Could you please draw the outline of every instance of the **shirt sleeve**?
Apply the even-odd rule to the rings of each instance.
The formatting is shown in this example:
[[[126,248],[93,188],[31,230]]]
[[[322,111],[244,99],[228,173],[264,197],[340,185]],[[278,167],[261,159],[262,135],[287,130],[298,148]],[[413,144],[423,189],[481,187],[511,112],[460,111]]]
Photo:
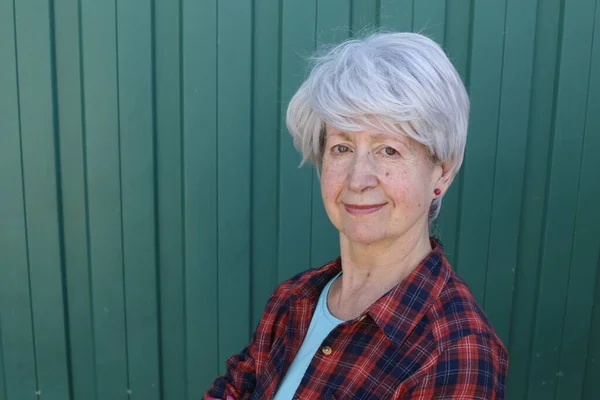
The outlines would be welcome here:
[[[212,398],[225,399],[229,396],[237,399],[248,393],[252,393],[256,385],[256,376],[255,361],[253,354],[256,334],[255,332],[249,345],[244,348],[241,353],[230,356],[227,360],[227,367],[226,374],[215,379],[210,389],[204,395],[204,399]]]
[[[227,396],[231,396],[235,399],[240,399],[255,392],[256,386],[256,381],[257,371],[268,355],[272,340],[285,326],[277,323],[278,311],[282,301],[282,296],[278,294],[281,286],[276,289],[269,299],[266,306],[257,328],[252,337],[249,344],[238,354],[233,355],[228,358],[226,364],[226,374],[216,378],[213,382],[210,389],[204,393],[204,399],[212,398],[223,399],[227,399]]]
[[[411,400],[428,399],[499,400],[505,397],[505,382],[508,366],[508,355],[504,347],[485,334],[473,334],[461,338],[440,354],[435,362],[423,372],[417,382],[402,398]]]

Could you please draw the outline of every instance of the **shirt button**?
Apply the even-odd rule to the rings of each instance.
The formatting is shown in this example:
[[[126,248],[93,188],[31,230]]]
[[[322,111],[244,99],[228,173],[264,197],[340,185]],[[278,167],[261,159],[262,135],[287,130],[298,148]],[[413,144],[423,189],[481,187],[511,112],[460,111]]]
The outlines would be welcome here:
[[[322,353],[325,355],[329,355],[333,352],[332,351],[331,347],[327,346],[324,346],[322,349]]]

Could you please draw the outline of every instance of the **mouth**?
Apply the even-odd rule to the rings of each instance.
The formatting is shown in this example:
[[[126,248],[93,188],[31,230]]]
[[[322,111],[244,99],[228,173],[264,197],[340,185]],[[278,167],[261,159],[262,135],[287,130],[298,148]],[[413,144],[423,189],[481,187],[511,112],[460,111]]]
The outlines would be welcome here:
[[[349,204],[343,203],[346,210],[349,214],[358,215],[362,215],[374,213],[384,207],[386,203],[377,204],[363,205]]]

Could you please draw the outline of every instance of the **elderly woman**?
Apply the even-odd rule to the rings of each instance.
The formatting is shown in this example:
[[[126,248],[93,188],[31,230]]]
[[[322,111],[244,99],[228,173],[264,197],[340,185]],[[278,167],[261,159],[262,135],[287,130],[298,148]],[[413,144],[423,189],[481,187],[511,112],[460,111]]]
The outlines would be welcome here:
[[[318,168],[324,205],[329,218],[340,234],[340,257],[320,268],[308,270],[282,283],[272,295],[250,344],[239,354],[228,358],[226,375],[216,379],[205,398],[250,399],[503,399],[509,355],[463,280],[453,272],[438,241],[430,236],[430,225],[439,213],[442,198],[462,164],[467,133],[469,101],[462,81],[439,45],[418,33],[379,34],[343,43],[316,59],[315,67],[288,105],[287,124],[298,150]]]

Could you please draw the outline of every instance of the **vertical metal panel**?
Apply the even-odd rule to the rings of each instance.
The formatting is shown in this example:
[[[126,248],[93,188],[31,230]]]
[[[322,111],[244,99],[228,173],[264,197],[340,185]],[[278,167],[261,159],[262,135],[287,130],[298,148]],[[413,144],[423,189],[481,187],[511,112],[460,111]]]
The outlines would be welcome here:
[[[248,342],[250,322],[250,237],[251,133],[252,32],[252,0],[244,0],[236,3],[236,7],[228,7],[223,4],[218,13],[218,59],[218,122],[217,164],[218,176],[218,230],[219,234],[218,249],[219,270],[218,274],[219,330],[219,353],[220,359],[229,355],[232,349],[241,350]],[[244,303],[239,302],[239,298],[246,299]]]
[[[1,199],[0,216],[2,223],[0,230],[0,253],[2,257],[0,272],[0,315],[2,327],[1,342],[6,383],[4,390],[8,398],[20,398],[31,396],[37,389],[37,378],[30,292],[28,246],[25,218],[25,212],[21,144],[21,129],[15,31],[13,2],[1,2],[0,7],[0,70],[0,134],[0,165]]]
[[[198,386],[205,387],[224,365],[218,355],[219,344],[218,299],[218,272],[219,268],[218,249],[219,238],[218,223],[219,204],[217,171],[218,157],[218,93],[217,89],[218,71],[218,33],[217,29],[218,11],[217,1],[198,2],[185,0],[182,4],[181,36],[182,46],[181,58],[182,70],[181,84],[183,129],[182,151],[184,244],[185,264],[184,291],[185,295],[187,362],[187,394],[190,399],[197,391]],[[168,265],[162,265],[162,270],[168,274]]]
[[[549,151],[552,127],[552,113],[556,89],[555,84],[557,73],[560,14],[560,0],[538,2],[531,97],[531,107],[527,140],[526,166],[520,226],[519,245],[511,326],[509,354],[511,358],[510,372],[507,383],[507,391],[509,398],[526,399],[529,381],[529,366],[534,355],[531,350],[535,310],[537,299],[540,264],[541,236],[544,217],[546,198],[545,182],[550,155]]]
[[[3,346],[4,348],[2,329],[2,317],[0,313],[0,395],[4,398],[8,398],[7,388],[7,384],[5,368],[4,353]]]
[[[292,141],[285,127],[285,113],[287,104],[305,76],[305,57],[312,53],[315,47],[316,13],[316,0],[303,1],[283,0],[282,5],[281,48],[281,86],[280,119],[279,186],[279,221],[278,280],[282,281],[305,269],[310,262],[311,226],[311,217],[312,181],[314,177],[314,171],[311,167],[299,169],[301,158],[293,147]]]
[[[119,109],[119,145],[121,172],[121,192],[124,280],[128,371],[129,381],[128,390],[136,399],[159,399],[158,340],[158,324],[156,290],[156,268],[154,183],[154,128],[152,12],[151,0],[117,2],[118,99]]]
[[[600,255],[600,210],[592,199],[600,199],[600,184],[598,175],[600,171],[600,158],[596,155],[600,146],[600,85],[600,30],[597,26],[600,22],[600,8],[596,2],[594,34],[589,51],[591,56],[586,91],[585,125],[584,126],[581,162],[579,169],[577,201],[570,268],[562,336],[560,343],[560,359],[556,399],[578,398],[582,396],[587,357],[593,360],[594,354],[590,345],[600,342],[599,333],[590,332],[590,317],[594,307],[598,308],[598,302],[594,303],[594,291],[600,290],[596,283],[598,276],[598,259]],[[587,397],[591,399],[600,396],[600,392],[594,397]]]
[[[377,4],[377,0],[350,0],[351,6],[351,12],[350,27],[353,35],[361,35],[375,28],[377,24],[378,15]],[[340,14],[344,16],[344,6],[340,10]],[[317,3],[321,3],[321,1],[317,1]]]
[[[25,214],[25,226],[27,233],[27,249],[29,269],[29,282],[33,323],[38,386],[36,391],[45,393],[48,399],[70,399],[63,299],[62,258],[60,240],[60,202],[57,187],[57,169],[55,133],[55,113],[51,16],[50,3],[36,4],[30,1],[15,2],[15,35],[16,39],[21,141],[21,156]]]
[[[594,1],[581,2],[565,1],[563,12],[562,40],[559,50],[561,55],[554,115],[553,140],[551,151],[551,159],[547,180],[547,191],[548,199],[543,236],[543,248],[541,258],[540,282],[532,350],[536,356],[532,359],[528,397],[533,398],[551,398],[555,395],[558,378],[563,373],[559,368],[559,359],[569,276],[569,269],[572,259],[575,219],[585,121],[587,93],[591,56],[590,52],[594,18]],[[575,264],[572,268],[583,268]]]
[[[252,256],[251,291],[251,330],[256,328],[268,299],[278,281],[276,268],[277,262],[278,234],[278,183],[280,104],[280,56],[281,2],[277,0],[267,0],[254,3],[253,38],[252,133],[251,161],[252,165],[251,252]]]
[[[0,395],[10,400],[42,394],[42,398],[195,399],[225,367],[225,358],[245,345],[274,286],[298,272],[322,264],[338,255],[339,237],[323,210],[318,177],[312,167],[296,168],[301,161],[284,126],[287,103],[307,73],[306,58],[320,44],[338,42],[376,27],[423,32],[442,44],[469,88],[473,108],[464,168],[446,196],[435,232],[440,235],[453,266],[467,281],[509,349],[511,360],[508,384],[508,399],[596,399],[600,374],[600,215],[594,202],[600,195],[599,132],[600,128],[600,8],[597,0],[458,1],[430,0],[275,0],[246,2],[137,0],[130,2],[60,1],[34,7],[26,0],[0,3],[0,220]]]
[[[154,20],[155,54],[155,78],[156,166],[156,207],[159,275],[158,294],[160,304],[161,392],[163,399],[187,399],[186,321],[184,251],[183,180],[183,167],[181,105],[181,66],[182,44],[180,40],[181,24],[181,2],[167,1],[155,2]]]
[[[496,148],[496,162],[494,167],[492,209],[485,289],[485,295],[483,304],[489,318],[493,320],[500,338],[509,346],[509,337],[514,281],[517,264],[518,239],[526,153],[533,60],[533,49],[537,0],[508,0],[503,55],[502,82]]]
[[[82,68],[85,139],[86,181],[88,208],[91,296],[93,319],[97,386],[96,391],[97,398],[126,399],[129,385],[127,350],[124,282],[121,176],[118,82],[117,14],[115,1],[99,2],[86,0],[81,2]]]
[[[72,395],[74,399],[85,398],[96,399],[96,366],[91,297],[86,186],[85,155],[84,149],[81,56],[80,17],[78,0],[55,2],[54,15],[56,21],[61,21],[55,27],[56,83],[56,97],[58,104],[58,114],[61,184],[63,217],[62,221],[65,271],[68,312],[68,323]]]
[[[380,17],[379,19],[382,26],[390,30],[403,31],[412,31],[413,27],[414,11],[414,0],[380,0]]]
[[[442,45],[445,41],[446,7],[447,0],[422,0],[414,2],[413,19],[413,26],[412,30],[426,35]]]
[[[600,340],[597,339],[600,337],[600,307],[597,305],[600,304],[600,251],[596,265],[596,278],[594,302],[592,307],[593,311],[591,321],[591,326],[587,341],[587,352],[583,388],[583,398],[586,400],[592,400],[600,397],[600,387],[597,383],[600,375]]]
[[[585,131],[575,234],[580,238],[574,247],[571,284],[561,351],[561,370],[565,371],[564,381],[559,382],[558,395],[568,395],[568,390],[581,391],[584,399],[592,400],[600,397],[600,387],[597,383],[600,376],[600,231],[600,211],[593,200],[600,197],[600,188],[598,174],[600,167],[600,157],[596,156],[600,148],[600,112],[600,38],[600,4],[596,1],[595,24],[593,42]],[[578,264],[585,267],[581,270],[577,269]]]
[[[489,3],[475,3],[473,13],[469,85],[469,92],[471,100],[471,112],[469,132],[465,154],[462,188],[463,193],[461,206],[463,210],[456,235],[459,242],[455,258],[455,262],[463,278],[467,280],[475,298],[482,304],[485,294],[486,270],[485,266],[488,256],[494,173],[496,158],[496,144],[498,133],[498,122],[502,77],[506,0]]]

